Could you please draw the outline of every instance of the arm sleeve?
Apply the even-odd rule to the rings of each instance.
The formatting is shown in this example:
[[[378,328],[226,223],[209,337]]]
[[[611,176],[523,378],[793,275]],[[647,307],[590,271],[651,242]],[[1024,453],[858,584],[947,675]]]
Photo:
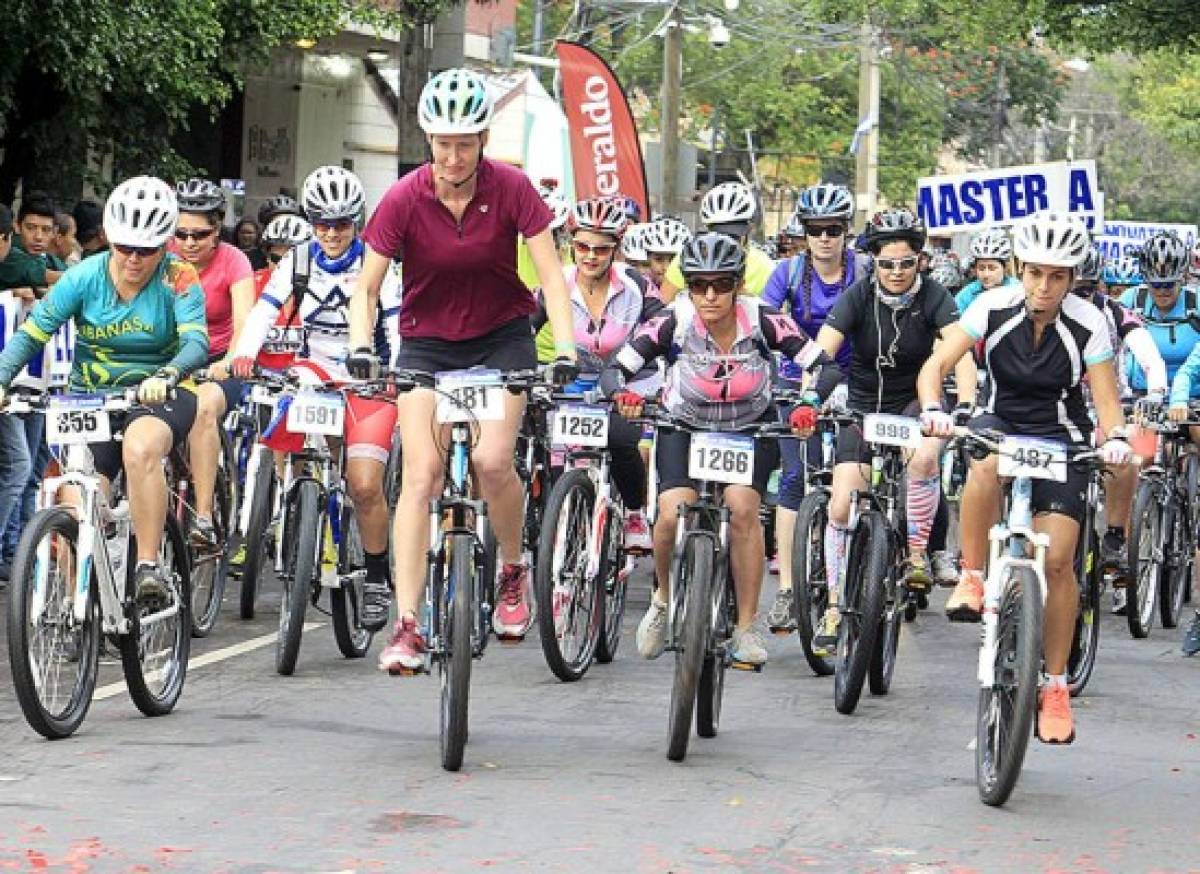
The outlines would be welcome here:
[[[1168,387],[1167,371],[1165,363],[1149,331],[1139,326],[1128,332],[1124,338],[1124,345],[1145,373],[1148,392],[1165,394]]]
[[[762,297],[763,301],[770,306],[777,309],[783,308],[787,295],[788,278],[793,268],[794,258],[790,258],[779,262],[771,274],[764,289]]]
[[[760,328],[769,348],[779,351],[787,358],[816,377],[815,389],[821,400],[825,400],[842,379],[841,371],[827,354],[799,328],[791,317],[783,314],[772,308],[764,306],[760,310]]]
[[[270,278],[254,306],[247,316],[233,356],[255,358],[266,339],[279,311],[292,292],[291,278],[293,274],[294,251],[290,251],[284,257]]]
[[[206,364],[209,350],[209,340],[205,312],[205,301],[203,289],[197,278],[183,293],[176,293],[174,297],[174,314],[177,328],[178,346],[176,353],[166,366],[175,370],[180,376],[184,376]]]
[[[676,317],[672,308],[665,308],[659,315],[648,320],[639,327],[632,337],[613,357],[601,375],[600,385],[605,394],[610,394],[624,386],[626,380],[637,374],[648,362],[665,354],[669,348],[676,327]]]
[[[1171,385],[1170,396],[1170,406],[1187,406],[1192,393],[1192,388],[1200,374],[1200,345],[1196,345],[1192,350],[1177,372]]]
[[[44,346],[61,326],[78,313],[82,299],[79,286],[72,276],[64,274],[64,278],[55,284],[48,295],[36,304],[29,316],[6,344],[0,358],[0,386],[7,387],[22,369]],[[203,320],[203,308],[200,315]]]

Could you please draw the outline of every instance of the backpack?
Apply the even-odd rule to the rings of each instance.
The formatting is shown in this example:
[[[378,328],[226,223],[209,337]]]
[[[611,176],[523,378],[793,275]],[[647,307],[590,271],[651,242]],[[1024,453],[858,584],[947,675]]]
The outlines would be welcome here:
[[[1194,286],[1189,284],[1183,286],[1181,293],[1184,297],[1184,316],[1181,320],[1173,318],[1169,319],[1155,318],[1147,307],[1150,297],[1148,286],[1144,285],[1138,287],[1135,299],[1134,311],[1147,322],[1152,324],[1172,326],[1186,323],[1194,331],[1200,334],[1200,291]]]

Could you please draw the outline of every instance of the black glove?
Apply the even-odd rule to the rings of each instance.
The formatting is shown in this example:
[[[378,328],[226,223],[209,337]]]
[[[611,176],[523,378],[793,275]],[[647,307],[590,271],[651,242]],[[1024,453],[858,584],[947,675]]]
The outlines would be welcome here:
[[[952,412],[952,418],[955,425],[961,427],[966,425],[972,417],[975,411],[974,404],[964,403],[958,403]]]
[[[370,347],[359,347],[352,350],[346,361],[347,369],[351,376],[358,379],[374,379],[378,377],[380,372],[380,360]]]
[[[578,364],[570,358],[558,357],[547,368],[547,377],[555,386],[562,386],[570,384],[578,378],[580,371]]]

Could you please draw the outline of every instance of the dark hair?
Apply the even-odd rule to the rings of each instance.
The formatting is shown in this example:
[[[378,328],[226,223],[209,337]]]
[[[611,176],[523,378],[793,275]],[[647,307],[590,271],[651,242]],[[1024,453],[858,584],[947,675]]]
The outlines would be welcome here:
[[[29,215],[43,216],[54,219],[58,210],[53,199],[47,193],[40,191],[33,191],[23,196],[18,213],[18,223],[22,221]]]
[[[0,204],[0,236],[8,236],[13,231],[13,216],[11,211],[5,204]]]
[[[99,236],[102,226],[103,207],[97,201],[84,199],[77,202],[71,212],[76,224],[76,237],[80,244],[88,243]]]
[[[58,211],[55,215],[54,220],[56,233],[63,234],[67,233],[71,228],[74,223],[73,216],[69,213]]]

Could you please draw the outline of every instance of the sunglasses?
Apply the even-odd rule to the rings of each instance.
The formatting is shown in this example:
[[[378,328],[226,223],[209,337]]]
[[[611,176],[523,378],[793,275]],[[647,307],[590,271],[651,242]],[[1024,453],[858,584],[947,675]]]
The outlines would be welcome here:
[[[1160,291],[1170,291],[1175,289],[1176,285],[1175,281],[1157,282],[1152,281],[1146,284],[1153,290]]]
[[[331,230],[339,232],[345,231],[353,226],[353,221],[346,219],[328,221],[318,220],[312,223],[313,228],[318,231],[326,232]]]
[[[282,254],[270,253],[267,255],[267,259],[274,264],[278,264],[282,260],[283,256]]]
[[[194,231],[182,230],[176,230],[174,234],[175,238],[180,241],[192,240],[197,242],[201,242],[208,239],[215,233],[215,229],[207,229]]]
[[[130,246],[114,243],[113,247],[117,252],[126,257],[138,256],[142,258],[149,258],[159,253],[161,247],[144,247]]]
[[[732,276],[723,276],[713,278],[697,277],[687,279],[687,286],[690,292],[698,295],[706,294],[710,288],[719,295],[729,294],[735,291],[739,283],[739,278]]]
[[[606,257],[614,252],[616,248],[615,244],[607,244],[593,245],[580,241],[572,241],[574,251],[579,255],[585,256],[593,254],[602,257]]]
[[[841,238],[846,233],[846,229],[840,225],[832,225],[828,226],[805,226],[806,236],[811,237]]]
[[[918,256],[909,256],[904,258],[899,259],[877,258],[875,263],[881,271],[906,271],[915,268],[918,262]]]

